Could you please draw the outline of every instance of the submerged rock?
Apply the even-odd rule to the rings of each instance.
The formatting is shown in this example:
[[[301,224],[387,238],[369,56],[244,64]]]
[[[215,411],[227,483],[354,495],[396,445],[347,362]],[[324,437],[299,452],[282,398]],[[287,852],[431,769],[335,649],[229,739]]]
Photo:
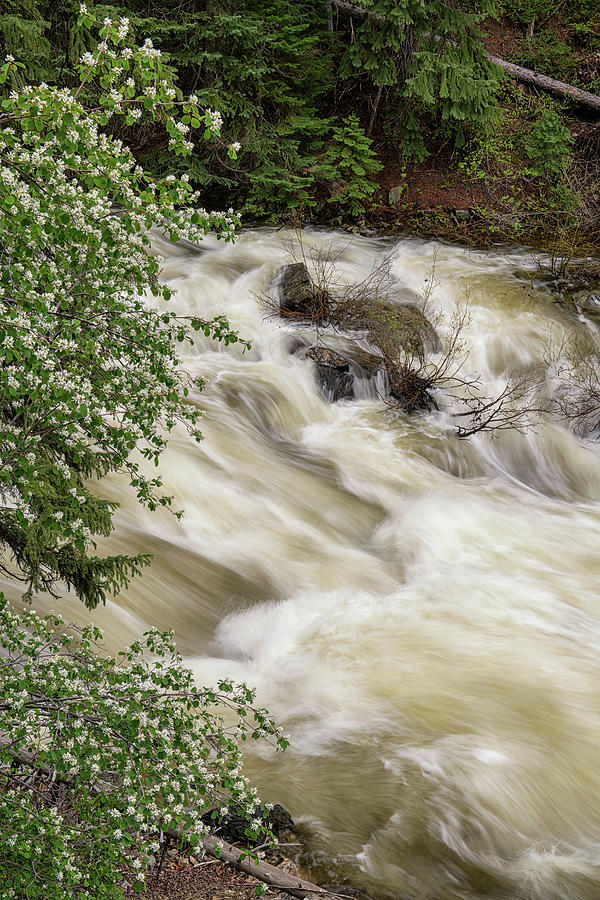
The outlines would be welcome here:
[[[351,364],[356,374],[360,377],[371,379],[375,377],[379,371],[385,367],[385,362],[382,356],[366,351],[359,347],[354,346],[349,348],[344,348],[344,354]]]
[[[327,347],[312,347],[306,352],[306,357],[314,361],[316,368],[316,373],[324,395],[332,402],[344,399],[354,399],[354,392],[353,377],[350,371],[350,364],[341,354]]]

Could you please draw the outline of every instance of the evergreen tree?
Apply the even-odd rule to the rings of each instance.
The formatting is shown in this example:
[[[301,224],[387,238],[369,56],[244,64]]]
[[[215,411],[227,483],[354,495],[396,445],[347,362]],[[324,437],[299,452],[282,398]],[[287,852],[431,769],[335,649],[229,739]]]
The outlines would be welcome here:
[[[373,106],[373,119],[384,88],[390,88],[394,106],[400,97],[404,100],[398,118],[398,130],[408,152],[419,156],[423,148],[418,119],[422,115],[437,116],[440,123],[450,127],[460,145],[464,140],[466,124],[475,129],[485,129],[493,119],[499,74],[495,66],[485,56],[475,25],[493,12],[494,0],[482,0],[475,12],[469,4],[458,3],[450,5],[440,0],[362,0],[354,6],[363,19],[341,61],[340,72],[343,77],[367,75],[376,90]]]

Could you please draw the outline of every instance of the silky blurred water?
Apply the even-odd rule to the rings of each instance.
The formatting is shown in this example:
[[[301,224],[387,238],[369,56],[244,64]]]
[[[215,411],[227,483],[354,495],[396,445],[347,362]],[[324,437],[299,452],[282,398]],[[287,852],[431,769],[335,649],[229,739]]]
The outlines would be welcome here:
[[[257,296],[269,291],[291,234],[262,230],[244,233],[233,246],[207,240],[201,252],[157,243],[166,256],[165,275],[178,290],[176,305],[183,312],[211,316],[225,312],[253,349],[224,348],[204,339],[186,357],[186,369],[209,379],[207,389],[192,400],[205,410],[203,444],[176,434],[163,464],[166,485],[186,512],[180,523],[167,512],[145,513],[119,478],[101,482],[102,494],[121,502],[112,551],[154,553],[154,565],[119,598],[94,614],[112,646],[121,646],[150,624],[175,628],[179,645],[202,683],[226,674],[257,687],[260,700],[293,736],[287,753],[250,755],[247,768],[265,798],[283,803],[299,823],[308,843],[307,862],[332,883],[347,879],[376,899],[596,900],[600,895],[600,562],[600,453],[557,423],[542,424],[534,431],[457,439],[451,417],[454,401],[440,394],[442,412],[413,417],[389,410],[377,397],[329,405],[321,396],[310,361],[289,353],[291,335],[311,339],[310,330],[269,316]],[[525,251],[476,252],[415,239],[381,240],[324,232],[305,232],[305,250],[336,242],[338,276],[349,282],[365,278],[378,254],[391,251],[396,288],[405,297],[430,289],[429,311],[444,313],[438,331],[447,337],[455,304],[470,303],[466,373],[479,373],[491,392],[503,385],[507,374],[543,364],[548,343],[576,323],[514,272],[535,266]],[[57,605],[72,618],[89,618],[78,602],[67,598]]]

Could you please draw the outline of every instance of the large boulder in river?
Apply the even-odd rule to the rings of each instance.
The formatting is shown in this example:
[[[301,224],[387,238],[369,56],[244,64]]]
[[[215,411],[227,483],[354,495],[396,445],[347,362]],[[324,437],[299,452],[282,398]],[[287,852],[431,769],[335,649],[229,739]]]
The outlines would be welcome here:
[[[354,399],[353,376],[351,372],[349,363],[342,355],[327,347],[312,347],[306,353],[306,357],[315,362],[317,377],[324,395],[329,401],[334,402],[343,399]]]
[[[366,330],[370,337],[379,347],[386,358],[396,358],[403,352],[422,358],[425,351],[438,352],[441,346],[439,338],[433,326],[415,304],[395,304],[384,302],[369,302],[355,303],[345,308],[340,306],[336,325],[349,330]]]

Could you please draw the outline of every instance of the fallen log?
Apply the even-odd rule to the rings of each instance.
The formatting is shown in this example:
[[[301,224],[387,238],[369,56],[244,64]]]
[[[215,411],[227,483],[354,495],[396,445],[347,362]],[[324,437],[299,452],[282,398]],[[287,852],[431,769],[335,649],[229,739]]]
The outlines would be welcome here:
[[[522,67],[486,53],[488,59],[521,82],[563,98],[568,98],[582,105],[600,112],[600,96],[594,94],[526,68]]]
[[[485,57],[520,82],[562,98],[566,98],[600,113],[600,96],[507,61],[486,52]],[[368,18],[382,22],[384,17],[346,0],[332,0],[333,4],[341,11],[358,18]]]

